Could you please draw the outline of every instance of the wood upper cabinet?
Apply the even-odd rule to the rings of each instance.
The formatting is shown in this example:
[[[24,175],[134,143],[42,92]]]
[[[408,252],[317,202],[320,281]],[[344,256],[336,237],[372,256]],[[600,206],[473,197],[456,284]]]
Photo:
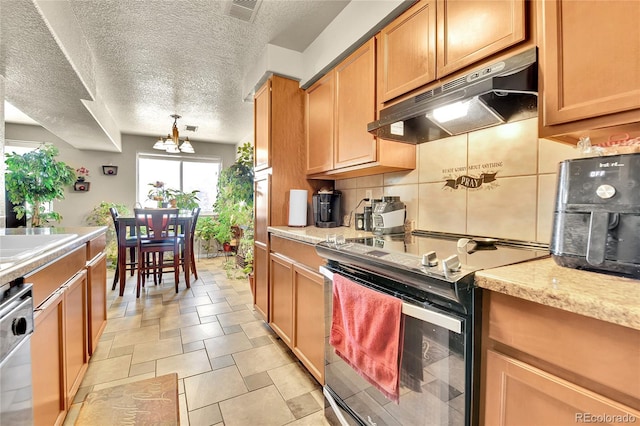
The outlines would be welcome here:
[[[525,0],[504,0],[500,1],[490,0],[437,0],[437,77],[440,78],[475,63],[522,41],[526,38],[526,23]]]
[[[255,94],[254,101],[254,167],[256,171],[272,166],[271,165],[271,79],[268,79]]]
[[[371,39],[344,60],[306,91],[307,152],[307,171],[309,175],[355,165],[376,161],[376,138],[367,131],[367,124],[375,120],[375,41]]]
[[[335,84],[335,71],[331,70],[306,91],[306,147],[307,151],[306,160],[306,170],[307,174],[314,174],[328,171],[333,169],[334,141],[334,126],[335,116],[334,112]]]
[[[576,140],[581,135],[587,135],[589,130],[634,124],[630,129],[640,135],[640,79],[640,2],[623,0],[578,2],[563,0],[540,1],[539,24],[541,28],[540,47],[541,80],[540,137],[546,137],[573,133]],[[610,134],[620,133],[609,129],[603,133]]]
[[[367,125],[376,119],[375,91],[376,87],[376,43],[374,38],[364,44],[308,89],[306,93],[307,153],[307,176],[311,178],[335,179],[368,175],[401,170],[410,170],[415,168],[415,146],[394,142],[378,140],[367,131]]]
[[[523,41],[527,38],[527,13],[525,0],[506,0],[502,1],[488,0],[420,0],[379,32],[378,37],[378,58],[377,62],[378,82],[378,103],[382,104],[442,78]]]
[[[431,82],[436,79],[436,5],[434,0],[421,0],[398,17],[390,24],[380,31],[378,38],[378,55],[377,62],[379,102],[385,102]]]
[[[335,115],[334,168],[339,168],[376,161],[376,138],[367,131],[367,124],[375,120],[375,40],[371,39],[339,64],[335,69]]]

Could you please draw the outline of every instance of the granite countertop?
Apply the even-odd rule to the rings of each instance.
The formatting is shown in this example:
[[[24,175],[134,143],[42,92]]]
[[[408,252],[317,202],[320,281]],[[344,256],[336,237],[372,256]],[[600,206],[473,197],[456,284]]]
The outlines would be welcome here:
[[[313,226],[299,227],[277,226],[271,226],[267,228],[269,233],[279,236],[313,244],[316,244],[322,241],[325,241],[328,235],[344,235],[345,238],[350,238],[369,237],[374,235],[371,232],[361,231],[342,226],[333,228],[320,228]]]
[[[479,287],[553,307],[635,329],[640,331],[640,280],[593,272],[578,270],[557,265],[551,257],[477,272],[475,276],[476,283]]]
[[[640,280],[633,279],[563,267],[556,264],[551,257],[476,272],[475,277],[476,285],[479,287],[590,317],[640,330]],[[348,238],[372,236],[371,232],[357,231],[348,227],[330,228],[273,226],[267,229],[271,234],[313,244],[324,241],[329,234],[341,234]]]
[[[44,265],[85,244],[94,238],[106,232],[107,226],[89,227],[76,226],[78,227],[27,228],[6,228],[0,229],[0,235],[24,235],[57,234],[77,234],[76,237],[49,249],[37,255],[18,262],[5,264],[0,265],[0,285],[9,282],[26,274]]]

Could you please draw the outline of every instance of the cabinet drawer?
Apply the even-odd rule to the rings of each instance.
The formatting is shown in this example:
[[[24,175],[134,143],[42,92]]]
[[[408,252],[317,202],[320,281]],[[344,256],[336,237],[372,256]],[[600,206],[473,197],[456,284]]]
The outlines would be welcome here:
[[[86,261],[86,246],[80,246],[52,263],[45,266],[25,276],[25,281],[33,284],[33,290],[34,306],[36,307],[49,297],[52,293],[66,282],[78,272],[84,269]]]
[[[87,261],[90,261],[103,252],[106,246],[106,234],[103,234],[91,240],[87,244],[87,255],[86,257]]]
[[[636,400],[640,400],[640,331],[576,314],[498,293],[488,292],[484,309],[488,314],[488,337],[492,340],[521,352],[518,356],[529,363],[534,364],[556,374],[571,377],[572,381],[615,396],[626,395]],[[597,384],[603,385],[610,390],[602,389]]]
[[[314,245],[307,243],[295,241],[273,235],[271,235],[271,251],[278,253],[306,266],[314,271],[318,271],[320,265],[324,265],[325,261],[316,253]]]

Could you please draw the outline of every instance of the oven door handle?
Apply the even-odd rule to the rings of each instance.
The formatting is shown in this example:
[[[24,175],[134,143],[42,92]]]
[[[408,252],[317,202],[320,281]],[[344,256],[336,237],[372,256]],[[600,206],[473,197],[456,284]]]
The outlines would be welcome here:
[[[447,315],[404,302],[402,302],[402,313],[422,321],[436,325],[458,334],[462,334],[462,328],[463,320]],[[319,267],[319,272],[329,280],[333,281],[333,272],[322,266]]]

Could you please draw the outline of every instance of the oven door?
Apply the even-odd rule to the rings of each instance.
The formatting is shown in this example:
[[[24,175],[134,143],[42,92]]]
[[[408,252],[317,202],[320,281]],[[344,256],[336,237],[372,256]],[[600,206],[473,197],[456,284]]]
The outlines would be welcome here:
[[[404,333],[400,379],[400,403],[389,401],[382,393],[372,386],[335,353],[329,342],[328,331],[326,336],[325,389],[326,404],[325,415],[330,422],[346,425],[460,425],[469,424],[470,388],[471,358],[470,343],[466,337],[467,320],[461,316],[415,301],[411,303],[403,298]],[[333,272],[322,266],[321,271],[325,276],[325,312],[326,330],[330,330],[331,325]],[[364,282],[362,278],[341,271],[340,274],[362,285],[388,293],[371,282]]]

